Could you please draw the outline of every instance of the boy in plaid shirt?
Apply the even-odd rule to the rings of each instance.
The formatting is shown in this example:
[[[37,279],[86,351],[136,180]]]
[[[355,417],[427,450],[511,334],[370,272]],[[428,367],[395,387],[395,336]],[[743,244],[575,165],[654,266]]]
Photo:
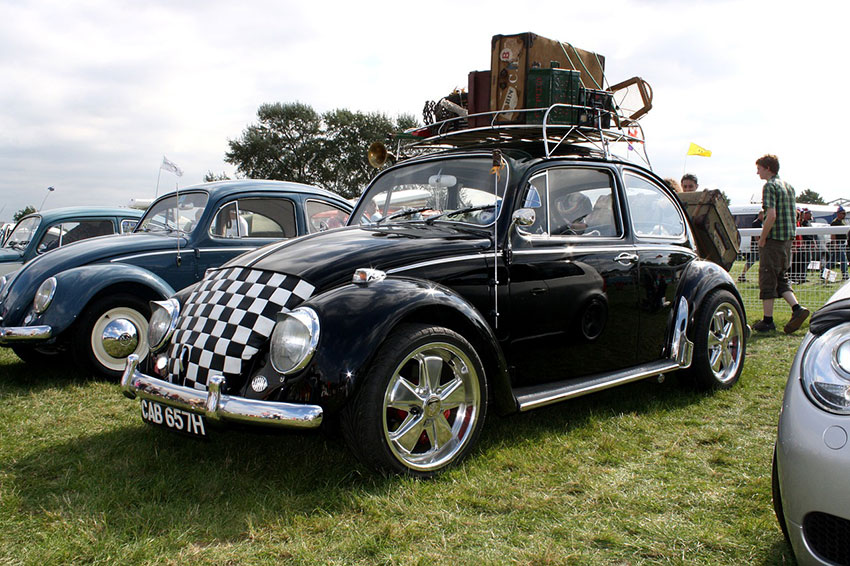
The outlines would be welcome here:
[[[773,316],[774,300],[781,296],[792,308],[792,316],[784,328],[785,333],[790,334],[799,328],[811,312],[799,304],[787,280],[787,271],[790,267],[791,249],[795,237],[796,217],[795,191],[793,187],[778,177],[779,164],[777,156],[767,154],[760,158],[756,162],[758,176],[766,182],[763,188],[763,207],[765,215],[761,234],[758,241],[760,256],[759,281],[760,297],[763,303],[764,318],[753,325],[753,329],[759,332],[775,331]]]

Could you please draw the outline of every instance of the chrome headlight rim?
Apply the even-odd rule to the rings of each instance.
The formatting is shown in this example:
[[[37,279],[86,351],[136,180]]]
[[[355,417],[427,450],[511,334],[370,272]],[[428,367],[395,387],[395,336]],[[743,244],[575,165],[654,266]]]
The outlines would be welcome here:
[[[835,327],[814,338],[807,346],[801,358],[800,371],[800,378],[804,391],[811,402],[820,409],[833,414],[850,416],[850,356],[847,355],[850,350],[850,322]]]
[[[302,370],[309,364],[317,349],[320,332],[320,324],[318,315],[314,310],[308,307],[299,307],[288,312],[279,314],[270,339],[270,348],[269,357],[272,367],[281,374],[286,375],[292,374]],[[302,351],[298,358],[287,366],[283,365],[276,349],[285,344],[280,338],[280,334],[285,331],[286,325],[294,322],[299,323],[306,333],[307,341],[307,348]]]
[[[162,301],[150,301],[151,311],[151,315],[148,327],[148,339],[149,349],[151,353],[158,353],[168,344],[175,330],[180,311],[180,304],[177,299],[172,298]],[[162,318],[166,329],[160,336],[157,336],[160,321],[154,319],[157,317]]]
[[[36,313],[40,315],[44,313],[50,306],[54,298],[56,289],[58,285],[57,281],[55,277],[50,277],[41,283],[36,292],[33,301],[33,308]]]

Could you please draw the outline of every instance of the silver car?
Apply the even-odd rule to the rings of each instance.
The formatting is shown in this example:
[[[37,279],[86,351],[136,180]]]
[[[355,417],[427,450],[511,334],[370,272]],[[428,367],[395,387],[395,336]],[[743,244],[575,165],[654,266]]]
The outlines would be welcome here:
[[[850,441],[850,307],[850,285],[844,285],[812,318],[809,331],[799,348],[791,368],[784,395],[773,462],[772,482],[774,508],[781,527],[800,565],[850,565]]]

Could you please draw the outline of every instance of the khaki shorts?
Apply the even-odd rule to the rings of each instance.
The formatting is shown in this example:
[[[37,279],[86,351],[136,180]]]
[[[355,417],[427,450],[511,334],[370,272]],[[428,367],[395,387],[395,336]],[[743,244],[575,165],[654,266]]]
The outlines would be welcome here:
[[[760,249],[759,282],[759,296],[760,300],[779,298],[784,293],[792,290],[788,283],[787,276],[787,271],[790,267],[791,251],[793,240],[779,240],[767,239],[764,247]]]

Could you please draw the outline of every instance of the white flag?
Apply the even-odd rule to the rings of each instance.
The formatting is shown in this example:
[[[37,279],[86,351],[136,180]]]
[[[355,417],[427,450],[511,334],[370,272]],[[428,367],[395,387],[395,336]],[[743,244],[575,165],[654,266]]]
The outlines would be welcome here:
[[[178,176],[182,176],[183,172],[176,164],[168,159],[163,155],[163,162],[160,168],[171,172]]]

